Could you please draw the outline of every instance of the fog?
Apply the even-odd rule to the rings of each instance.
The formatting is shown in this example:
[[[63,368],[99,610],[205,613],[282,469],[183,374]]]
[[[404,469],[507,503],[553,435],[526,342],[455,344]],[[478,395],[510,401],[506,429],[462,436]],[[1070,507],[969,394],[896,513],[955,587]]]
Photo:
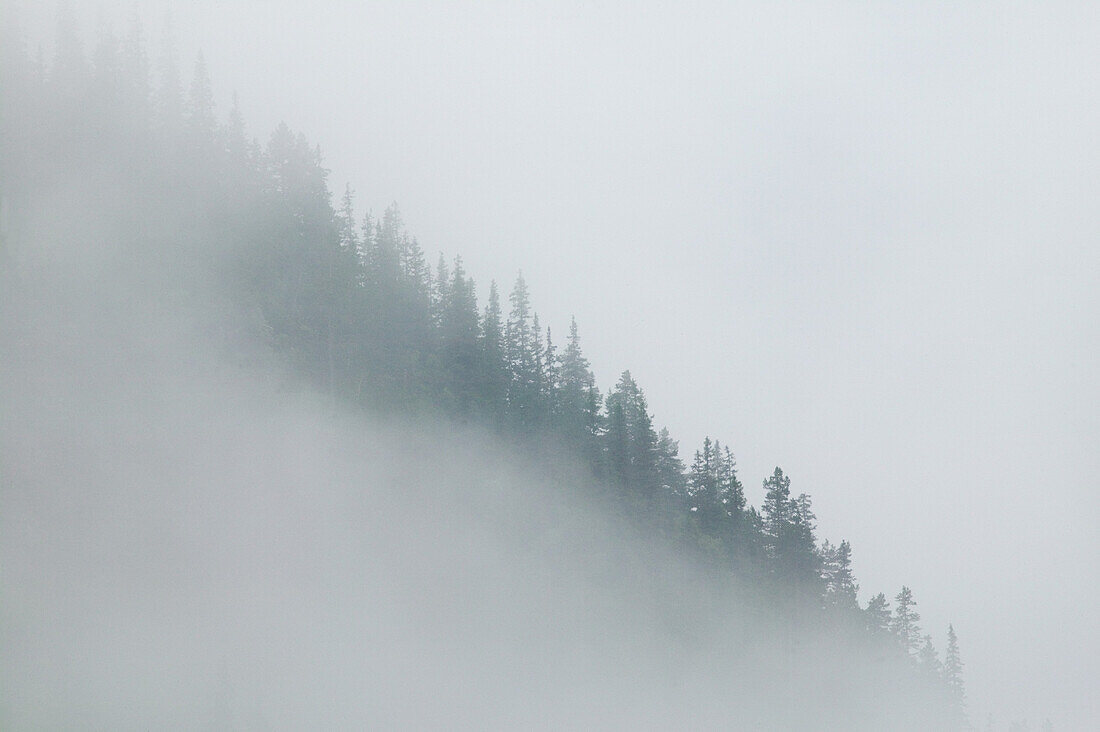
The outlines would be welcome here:
[[[760,480],[778,463],[814,498],[822,536],[851,540],[863,598],[911,585],[938,645],[949,621],[961,634],[971,721],[1050,718],[1057,729],[1089,729],[1100,716],[1092,690],[1100,673],[1100,628],[1096,619],[1097,405],[1100,148],[1096,147],[1099,13],[1084,3],[969,7],[748,4],[463,6],[189,2],[171,7],[184,76],[200,48],[213,75],[219,117],[237,91],[251,132],[263,140],[281,119],[322,146],[337,195],[349,181],[361,207],[379,212],[394,199],[426,250],[462,254],[483,298],[491,278],[506,288],[522,268],[542,317],[561,333],[574,313],[602,387],[630,367],[687,456],[707,433],[732,445],[752,503],[761,502]],[[332,724],[541,725],[682,720],[688,706],[716,723],[758,689],[719,702],[706,680],[719,672],[685,640],[670,642],[661,619],[710,587],[669,550],[637,541],[577,495],[561,499],[568,476],[527,485],[530,472],[491,439],[437,425],[383,425],[332,410],[322,397],[281,392],[279,369],[259,355],[226,357],[207,332],[145,292],[120,303],[103,292],[127,292],[93,241],[85,258],[54,233],[45,270],[64,262],[76,296],[47,276],[5,293],[3,468],[5,611],[7,705],[26,726],[76,726],[82,715],[135,728],[181,718],[300,728],[328,696]],[[606,588],[589,559],[637,552],[668,568],[646,580],[675,600],[615,624],[646,590]],[[564,523],[591,551],[527,548],[513,534]],[[47,4],[16,3],[25,32],[49,52],[55,12]],[[76,5],[83,25],[125,27],[134,5]],[[564,522],[526,515],[505,497],[557,495]],[[675,682],[713,703],[666,707],[649,691]],[[140,3],[155,67],[166,3]],[[514,672],[526,647],[547,660],[535,681]],[[505,683],[498,706],[471,703],[472,691]],[[564,621],[533,629],[528,619],[548,603]],[[608,676],[619,705],[577,701],[599,695]],[[86,220],[80,199],[65,207],[73,227]],[[436,573],[469,581],[435,593]],[[374,618],[348,617],[349,606],[376,607]],[[751,621],[711,609],[714,624]],[[514,586],[499,607],[484,598]]]
[[[59,198],[36,202],[24,244],[6,251],[2,319],[4,419],[0,437],[4,466],[2,536],[4,614],[1,713],[5,729],[81,729],[716,728],[921,729],[923,696],[894,679],[897,665],[870,649],[856,651],[764,606],[660,537],[645,536],[586,489],[591,479],[571,464],[529,460],[494,436],[452,423],[371,418],[335,407],[325,394],[299,388],[262,342],[241,340],[229,298],[205,299],[220,286],[211,280],[198,284],[205,296],[188,297],[172,287],[173,273],[150,267],[156,255],[136,253],[111,236],[128,205],[123,192],[74,182]]]

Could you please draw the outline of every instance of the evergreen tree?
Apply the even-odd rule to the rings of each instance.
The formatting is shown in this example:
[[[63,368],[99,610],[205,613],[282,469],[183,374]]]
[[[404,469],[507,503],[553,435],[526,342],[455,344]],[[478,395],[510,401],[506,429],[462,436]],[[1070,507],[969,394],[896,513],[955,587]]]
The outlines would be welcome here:
[[[866,608],[863,612],[867,629],[876,637],[886,637],[891,631],[891,625],[892,619],[889,602],[883,593],[879,593],[870,599]]]
[[[431,310],[432,320],[437,328],[443,328],[444,315],[449,299],[449,288],[451,283],[450,272],[444,256],[441,252],[437,262],[435,275],[432,279],[431,292]]]
[[[709,436],[704,438],[701,449],[696,451],[689,473],[688,482],[691,509],[695,514],[703,534],[716,539],[722,539],[726,527],[726,513],[722,504],[719,480],[719,466],[720,458],[717,445]]]
[[[509,379],[507,364],[505,360],[502,314],[497,285],[494,280],[490,285],[488,301],[481,318],[479,349],[480,357],[480,378],[479,400],[490,426],[501,428],[505,409]]]
[[[510,377],[507,399],[509,414],[520,434],[531,435],[541,416],[538,412],[540,381],[538,336],[532,321],[529,293],[521,272],[510,296],[511,310],[505,329],[505,355]]]
[[[608,426],[606,437],[612,478],[621,487],[638,500],[637,505],[649,504],[655,496],[660,477],[657,471],[657,437],[644,393],[634,380],[629,371],[623,371],[619,381],[607,398]]]
[[[430,306],[431,271],[417,238],[402,235],[401,264],[404,280],[412,297],[426,307]],[[467,277],[467,281],[472,293],[473,287],[473,280]],[[474,303],[476,315],[476,298]]]
[[[337,216],[338,236],[339,246],[342,251],[356,253],[360,250],[360,240],[356,226],[353,205],[353,192],[351,186],[347,183]],[[236,95],[234,95],[234,111],[236,108]]]
[[[445,408],[455,415],[468,416],[474,408],[477,394],[479,359],[479,321],[473,281],[467,277],[460,257],[456,256],[441,323],[443,396]]]
[[[824,543],[821,553],[824,567],[825,597],[825,606],[834,608],[853,611],[858,609],[857,595],[858,591],[858,585],[855,580],[851,568],[851,549],[848,541],[842,541],[839,546],[833,546],[828,542]]]
[[[788,576],[804,587],[804,591],[817,597],[820,593],[821,563],[817,550],[815,534],[816,526],[816,517],[812,510],[810,497],[803,492],[791,502],[791,522],[786,546],[784,550],[784,562]]]
[[[557,408],[558,404],[557,393],[560,387],[560,359],[553,343],[551,328],[547,326],[544,346],[541,353],[542,371],[541,402],[545,411],[544,424],[550,425],[557,416]]]
[[[762,508],[763,528],[769,553],[774,559],[778,556],[785,542],[791,521],[790,480],[777,465],[771,476],[764,481],[765,498]]]
[[[684,464],[678,455],[679,449],[677,441],[672,438],[667,428],[662,428],[658,434],[656,450],[657,454],[657,470],[660,488],[671,497],[682,498],[685,491]]]
[[[402,266],[402,255],[403,223],[396,203],[392,203],[385,211],[377,226],[372,248],[369,253],[367,264],[368,282],[379,295],[393,303],[399,296],[401,289],[400,284],[404,278]]]
[[[942,672],[942,666],[930,635],[924,635],[917,657],[918,666],[927,679],[939,680]]]
[[[557,428],[566,443],[578,451],[593,468],[600,468],[600,437],[603,419],[601,412],[602,399],[588,360],[582,353],[576,319],[572,317],[567,343],[560,358],[554,411]]]
[[[895,598],[896,605],[890,628],[898,642],[907,655],[911,655],[918,650],[921,637],[919,622],[920,617],[915,609],[916,603],[908,586],[903,586]]]
[[[947,688],[949,708],[952,722],[956,729],[962,729],[966,727],[965,699],[965,692],[962,674],[963,665],[959,651],[958,640],[952,625],[949,625],[947,635],[947,643],[942,670],[944,682]]]

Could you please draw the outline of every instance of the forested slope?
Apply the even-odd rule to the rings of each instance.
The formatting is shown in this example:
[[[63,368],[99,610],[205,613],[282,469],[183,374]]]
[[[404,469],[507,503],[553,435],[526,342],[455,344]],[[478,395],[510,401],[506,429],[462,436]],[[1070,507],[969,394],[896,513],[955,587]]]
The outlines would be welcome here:
[[[646,641],[647,653],[670,653],[639,685],[701,705],[691,661],[705,655],[709,674],[739,702],[718,705],[731,719],[784,728],[816,719],[827,727],[963,728],[965,721],[960,653],[952,630],[943,661],[921,628],[912,592],[904,586],[891,603],[882,592],[861,606],[848,543],[819,538],[811,501],[778,466],[763,482],[767,497],[759,507],[748,505],[731,446],[710,437],[681,456],[677,441],[654,421],[643,389],[626,370],[604,394],[584,355],[578,323],[542,324],[521,274],[505,296],[490,282],[483,301],[460,256],[430,260],[393,205],[377,216],[355,212],[351,190],[333,200],[320,150],[282,124],[262,144],[251,137],[236,105],[221,122],[214,108],[211,79],[200,57],[185,82],[169,49],[154,83],[138,25],[121,40],[106,34],[88,54],[63,23],[51,62],[34,61],[16,37],[3,41],[2,171],[5,349],[37,340],[47,327],[74,327],[83,322],[138,322],[141,338],[119,337],[138,363],[149,365],[140,343],[161,324],[185,322],[225,365],[279,374],[271,392],[284,401],[313,393],[328,415],[358,415],[400,426],[408,438],[391,449],[411,462],[416,486],[431,484],[433,460],[452,460],[464,438],[478,450],[488,440],[519,460],[524,478],[547,488],[507,498],[508,512],[489,511],[509,533],[506,556],[530,545],[566,558],[481,576],[486,588],[523,584],[540,565],[559,573],[560,594],[529,593],[502,621],[515,637],[539,605],[604,585],[616,588],[612,608],[643,608],[622,623],[627,631],[662,628]],[[454,509],[465,520],[501,498],[473,481],[464,500],[448,486],[417,494],[428,516],[447,521],[439,501],[483,507]],[[417,542],[433,523],[422,516],[408,519],[409,536]],[[38,304],[74,316],[45,327]],[[562,722],[581,689],[553,700]],[[629,655],[598,632],[590,648]],[[557,535],[534,506],[516,501],[545,500]],[[6,390],[27,364],[11,356]],[[564,578],[593,562],[600,569],[575,582]],[[189,368],[158,358],[155,374]],[[615,618],[596,612],[595,628],[615,627]],[[89,363],[91,390],[106,376]],[[592,526],[574,517],[586,511],[602,517]],[[431,550],[422,556],[424,565],[447,561]],[[582,662],[615,665],[595,651]],[[721,623],[716,638],[697,621]],[[554,658],[561,679],[571,657]],[[19,443],[9,423],[5,451]],[[120,350],[105,361],[126,368]],[[233,429],[224,426],[216,433],[233,443]],[[720,610],[727,598],[736,598],[736,610]]]

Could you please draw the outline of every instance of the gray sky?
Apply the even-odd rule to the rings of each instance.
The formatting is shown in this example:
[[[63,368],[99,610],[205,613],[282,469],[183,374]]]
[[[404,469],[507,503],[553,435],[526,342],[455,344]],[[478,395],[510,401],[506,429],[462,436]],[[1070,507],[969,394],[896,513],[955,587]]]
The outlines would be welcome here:
[[[427,252],[461,253],[484,298],[491,277],[507,292],[522,267],[541,317],[563,337],[572,313],[603,388],[629,367],[647,393],[658,424],[669,426],[687,458],[706,433],[732,445],[754,504],[763,478],[777,463],[791,474],[793,489],[813,494],[823,537],[851,540],[864,594],[912,587],[925,623],[941,650],[948,621],[959,631],[974,721],[1025,715],[1078,729],[1100,720],[1093,692],[1100,675],[1100,635],[1095,604],[1100,426],[1098,378],[1100,242],[1100,7],[1084,3],[852,4],[371,3],[237,2],[194,0],[172,8],[185,70],[199,47],[205,52],[223,115],[235,88],[251,130],[263,141],[281,119],[323,147],[337,196],[350,181],[362,206],[379,212],[394,199]],[[158,41],[165,3],[142,3],[149,38]],[[28,26],[50,29],[49,10],[28,8]],[[130,10],[104,8],[122,26]],[[92,4],[79,10],[94,25]]]

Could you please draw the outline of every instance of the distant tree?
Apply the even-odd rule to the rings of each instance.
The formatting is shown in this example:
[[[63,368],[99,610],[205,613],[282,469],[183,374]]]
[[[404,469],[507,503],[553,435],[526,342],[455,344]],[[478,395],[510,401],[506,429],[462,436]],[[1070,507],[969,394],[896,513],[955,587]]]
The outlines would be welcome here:
[[[358,253],[360,249],[360,239],[355,220],[353,201],[353,192],[351,186],[347,184],[341,202],[341,206],[337,213],[338,240],[340,249],[344,251]],[[234,110],[236,110],[236,95],[234,95]],[[234,131],[233,137],[236,137],[238,133]],[[243,137],[243,128],[239,134]]]
[[[947,635],[947,643],[942,670],[943,678],[947,687],[952,721],[958,728],[964,728],[966,724],[965,701],[965,692],[962,674],[963,666],[960,655],[957,637],[952,625],[949,625]]]
[[[402,217],[395,202],[386,209],[377,225],[372,248],[368,253],[367,264],[368,284],[385,299],[391,300],[399,296],[400,284],[404,278],[402,267],[402,252],[404,235]]]
[[[442,349],[441,363],[443,384],[443,397],[445,408],[454,415],[467,416],[475,409],[480,378],[478,372],[481,365],[479,355],[479,319],[473,281],[467,277],[460,257],[455,257],[450,284],[446,291],[447,301],[443,310],[441,327]]]
[[[585,456],[591,465],[597,466],[600,449],[598,442],[602,423],[601,406],[602,400],[587,358],[582,353],[576,319],[572,317],[567,342],[561,355],[555,413],[559,429],[566,441]]]
[[[691,507],[702,533],[728,546],[732,537],[733,525],[733,516],[728,506],[732,466],[725,466],[725,456],[719,443],[708,436],[704,438],[701,448],[695,452],[694,458],[688,474],[688,490]]]
[[[784,552],[784,562],[788,575],[805,588],[806,592],[818,597],[820,592],[821,562],[817,549],[816,535],[816,516],[813,512],[811,500],[808,494],[802,492],[798,497],[792,500],[790,509],[791,525],[787,535],[788,539]]]
[[[511,311],[506,324],[504,337],[506,362],[508,366],[510,378],[507,398],[509,415],[521,435],[532,435],[539,420],[540,375],[539,336],[533,325],[529,291],[521,272],[518,276],[510,297]]]
[[[890,609],[890,604],[883,593],[879,593],[870,599],[866,608],[863,612],[867,628],[874,636],[883,637],[890,633],[892,620]]]
[[[430,309],[432,321],[437,328],[443,328],[444,315],[449,299],[449,289],[451,282],[450,271],[444,255],[440,252],[435,273],[431,279],[430,294]]]
[[[401,269],[406,286],[414,301],[421,307],[428,307],[430,300],[431,274],[422,249],[417,239],[403,233],[401,240],[400,255]],[[473,280],[467,277],[468,282],[473,289]]]
[[[657,471],[661,489],[671,496],[677,497],[682,495],[685,486],[684,477],[684,463],[678,456],[679,449],[677,441],[672,438],[667,428],[662,428],[658,433],[656,449],[657,457]]]
[[[851,549],[848,541],[841,541],[840,545],[834,546],[826,541],[823,545],[821,552],[824,570],[823,575],[825,586],[825,606],[834,608],[853,611],[858,609],[857,593],[858,586],[851,569]]]
[[[801,494],[795,499],[790,498],[790,480],[778,466],[771,476],[764,481],[765,499],[763,506],[763,517],[764,539],[773,574],[802,588],[804,593],[816,591],[821,577],[820,558],[817,552],[815,534],[816,518],[812,511],[810,497],[806,494]]]
[[[942,673],[942,666],[930,635],[924,635],[917,656],[917,660],[918,666],[927,679],[939,680]]]
[[[633,498],[636,506],[648,505],[655,499],[660,477],[657,471],[657,437],[644,393],[628,371],[624,371],[615,387],[607,397],[608,423],[606,438],[613,480]]]
[[[495,281],[490,283],[489,297],[481,318],[479,349],[480,357],[480,376],[479,399],[485,417],[491,426],[497,428],[502,427],[509,380],[508,365],[505,360],[504,343],[504,329],[498,289]]]
[[[551,424],[558,415],[557,410],[558,404],[557,393],[560,387],[560,373],[561,369],[560,360],[556,347],[553,343],[551,329],[548,325],[545,332],[545,344],[541,350],[540,359],[542,365],[541,372],[542,379],[540,400],[545,411],[544,424]]]
[[[787,537],[790,531],[792,507],[790,497],[790,480],[777,465],[772,475],[764,481],[765,498],[762,507],[763,531],[769,556],[774,560],[778,559],[787,541]]]
[[[891,631],[906,654],[911,656],[918,650],[921,638],[919,622],[920,616],[915,609],[916,603],[910,590],[907,586],[903,586],[895,598],[896,604],[890,627]]]

